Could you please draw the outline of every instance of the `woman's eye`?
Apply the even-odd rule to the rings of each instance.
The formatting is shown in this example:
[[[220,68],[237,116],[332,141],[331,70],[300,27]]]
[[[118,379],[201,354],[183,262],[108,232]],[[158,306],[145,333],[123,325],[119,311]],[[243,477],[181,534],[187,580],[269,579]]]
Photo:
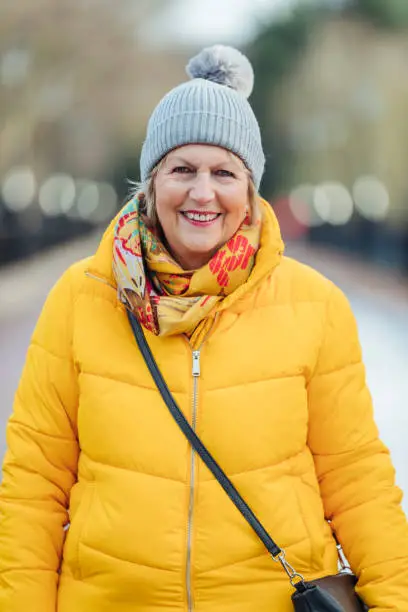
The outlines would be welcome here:
[[[227,177],[234,178],[235,176],[232,172],[222,169],[218,169],[216,173],[217,175],[223,177]]]
[[[185,166],[178,166],[173,169],[173,173],[175,173],[186,174],[191,172],[191,169]]]

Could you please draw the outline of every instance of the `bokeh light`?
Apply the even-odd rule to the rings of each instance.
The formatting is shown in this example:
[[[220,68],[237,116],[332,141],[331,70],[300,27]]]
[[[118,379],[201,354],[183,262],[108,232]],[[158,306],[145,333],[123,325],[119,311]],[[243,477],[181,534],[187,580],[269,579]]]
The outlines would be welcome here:
[[[321,216],[317,212],[314,201],[315,197],[315,186],[310,184],[303,184],[292,190],[289,197],[289,205],[295,219],[308,227],[316,227],[320,225],[324,222]]]
[[[117,209],[118,198],[115,188],[109,183],[103,182],[98,184],[99,195],[98,206],[93,212],[90,217],[90,221],[95,224],[104,223],[108,221],[114,216]]]
[[[316,187],[314,198],[314,206],[321,219],[332,225],[343,225],[350,221],[353,214],[353,201],[350,192],[343,184],[335,182],[327,182]]]
[[[76,190],[73,178],[63,173],[59,173],[53,175],[45,181],[41,187],[39,195],[39,205],[44,214],[51,217],[60,215],[68,212],[74,203]]]
[[[99,204],[100,196],[97,183],[93,181],[84,180],[77,183],[78,187],[78,197],[76,205],[77,207],[79,217],[84,220],[89,220],[98,208]]]
[[[7,174],[2,185],[2,196],[6,207],[12,212],[21,212],[31,205],[36,193],[36,180],[32,169],[28,167],[13,167]]]
[[[390,206],[390,197],[387,188],[384,183],[374,176],[362,176],[355,181],[352,192],[356,208],[362,216],[372,221],[378,222],[387,218]]]

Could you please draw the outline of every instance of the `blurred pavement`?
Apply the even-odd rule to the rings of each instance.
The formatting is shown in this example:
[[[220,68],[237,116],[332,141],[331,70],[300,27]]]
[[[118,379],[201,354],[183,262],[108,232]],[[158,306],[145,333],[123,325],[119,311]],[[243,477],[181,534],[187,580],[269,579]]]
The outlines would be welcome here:
[[[404,509],[408,514],[408,453],[406,445],[408,430],[408,412],[407,408],[408,388],[408,281],[395,277],[395,272],[377,269],[369,265],[356,262],[348,256],[335,254],[321,248],[317,249],[297,243],[287,247],[287,254],[316,267],[333,280],[346,292],[352,304],[358,321],[369,383],[374,400],[376,419],[383,439],[390,448],[397,474],[397,483],[405,490]],[[100,236],[96,234],[41,254],[28,261],[15,264],[0,271],[0,457],[5,449],[5,425],[12,406],[13,397],[17,386],[29,340],[46,295],[53,284],[70,263],[93,253]]]

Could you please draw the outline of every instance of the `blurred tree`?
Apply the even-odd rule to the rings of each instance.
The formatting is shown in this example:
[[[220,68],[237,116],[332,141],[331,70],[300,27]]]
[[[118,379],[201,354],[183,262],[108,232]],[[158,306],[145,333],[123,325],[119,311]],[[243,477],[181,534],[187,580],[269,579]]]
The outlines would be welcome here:
[[[406,164],[408,152],[408,128],[405,119],[408,96],[408,82],[401,78],[408,46],[406,34],[390,27],[400,28],[408,14],[408,0],[398,1],[355,0],[351,8],[321,11],[308,7],[296,11],[284,21],[265,26],[247,50],[257,77],[252,102],[260,123],[267,162],[263,190],[269,199],[280,204],[277,208],[293,219],[292,209],[288,207],[289,196],[295,187],[310,187],[306,218],[315,218],[316,226],[308,231],[312,239],[323,240],[399,266],[408,259],[406,237],[408,218]],[[337,209],[350,211],[345,222],[324,223],[315,211],[315,187],[324,184],[336,185]],[[351,192],[361,177],[375,180],[373,189],[362,204],[354,205]]]
[[[256,115],[259,121],[267,159],[265,176],[263,182],[263,188],[266,193],[271,195],[287,187],[288,178],[285,171],[291,164],[290,150],[282,133],[279,118],[279,113],[274,112],[275,95],[286,76],[293,71],[300,56],[305,49],[316,24],[324,17],[324,12],[319,12],[310,8],[299,7],[290,18],[279,21],[275,21],[265,25],[247,50],[248,55],[253,65],[256,76],[256,82],[251,101]]]
[[[165,0],[125,0],[118,4],[108,0],[100,1],[41,0],[33,3],[29,0],[0,3],[0,80],[2,87],[0,118],[2,124],[0,170],[5,171],[13,162],[32,164],[40,176],[56,165],[75,174],[91,175],[98,174],[115,154],[123,138],[128,138],[131,130],[133,139],[138,130],[139,116],[144,117],[143,105],[149,97],[136,86],[142,81],[146,85],[145,67],[150,59],[139,44],[137,34],[147,16],[160,8]]]
[[[351,12],[370,20],[376,25],[384,27],[397,28],[404,28],[408,27],[408,4],[407,0],[352,0],[349,9]]]
[[[129,172],[131,178],[138,179],[136,159],[144,133],[147,119],[154,104],[173,84],[183,78],[184,54],[178,50],[173,52],[149,49],[141,35],[145,22],[163,7],[165,0],[123,0],[118,3],[113,0],[16,0],[0,3],[0,183],[4,185],[10,171],[22,166],[27,167],[35,178],[34,200],[26,202],[19,210],[5,210],[0,189],[0,263],[2,251],[11,256],[10,243],[22,255],[44,243],[54,242],[90,227],[90,223],[65,215],[45,215],[39,204],[39,191],[45,180],[55,173],[66,173],[77,179],[92,179],[114,183],[121,195],[126,185],[125,175]]]

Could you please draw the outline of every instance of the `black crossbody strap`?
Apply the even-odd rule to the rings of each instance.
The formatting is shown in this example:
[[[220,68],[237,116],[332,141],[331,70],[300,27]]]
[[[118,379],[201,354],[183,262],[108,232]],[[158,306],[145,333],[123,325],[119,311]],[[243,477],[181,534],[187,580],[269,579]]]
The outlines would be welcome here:
[[[176,422],[195,450],[223,488],[232,501],[261,540],[274,559],[281,561],[275,558],[284,553],[275,542],[274,542],[248,505],[238,492],[235,487],[215,460],[196,434],[184,416],[174,399],[157,365],[143,332],[141,325],[138,320],[130,311],[128,314],[131,325],[136,341],[151,374],[163,399]]]

